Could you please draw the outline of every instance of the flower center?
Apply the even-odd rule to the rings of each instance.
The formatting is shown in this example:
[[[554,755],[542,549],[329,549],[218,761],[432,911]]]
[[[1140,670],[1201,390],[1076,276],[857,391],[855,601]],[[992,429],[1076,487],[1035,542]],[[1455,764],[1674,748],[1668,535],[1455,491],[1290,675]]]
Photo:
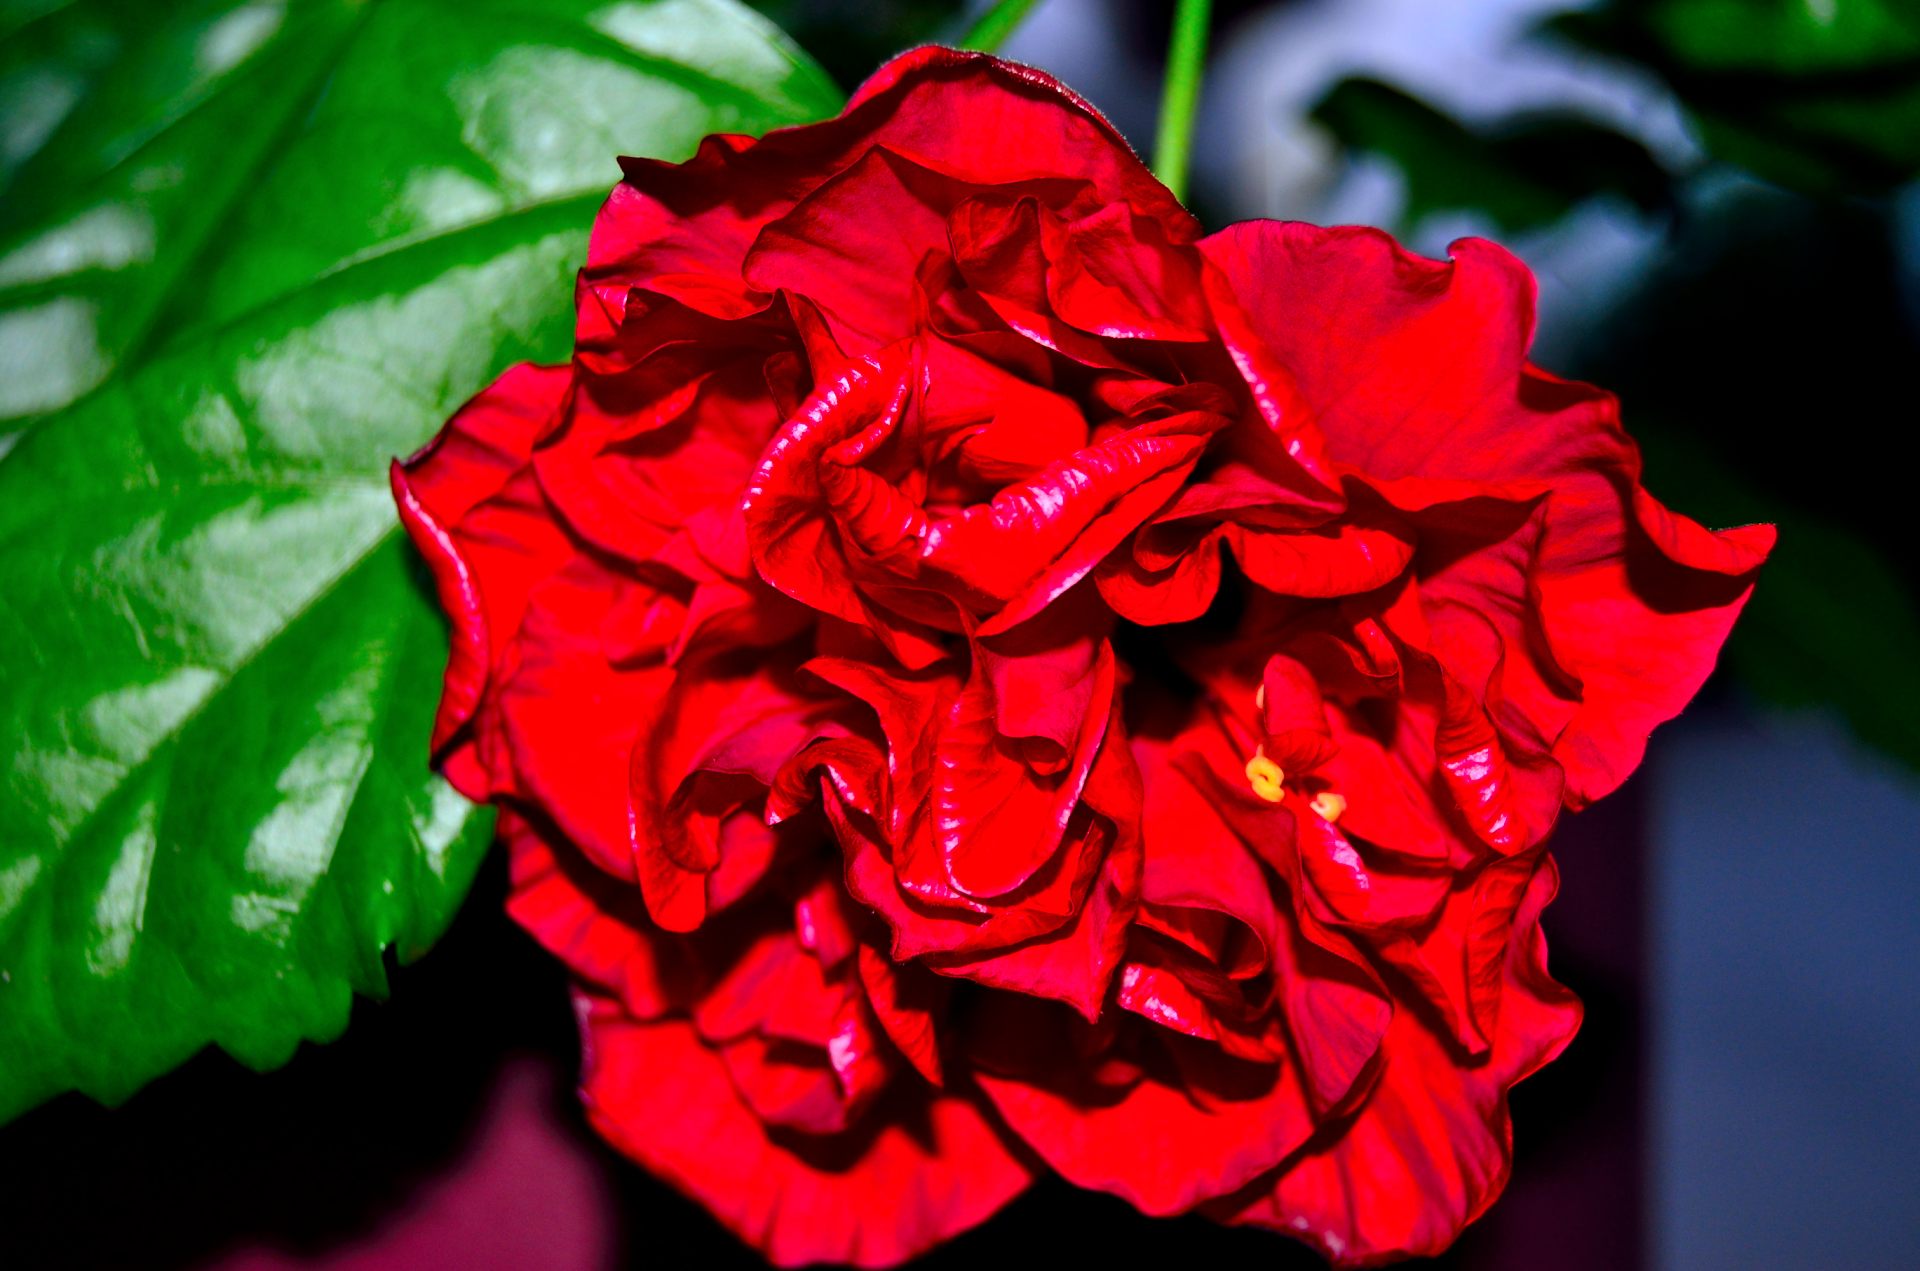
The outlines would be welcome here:
[[[1278,803],[1283,800],[1285,774],[1279,765],[1265,755],[1263,746],[1258,746],[1255,754],[1246,764],[1245,773],[1254,792],[1261,798],[1269,802]]]
[[[1266,753],[1265,743],[1256,744],[1254,755],[1246,763],[1244,771],[1251,788],[1258,797],[1270,803],[1282,803],[1285,799],[1286,771]],[[1338,821],[1347,809],[1349,803],[1345,797],[1330,790],[1322,790],[1308,799],[1308,809],[1330,825]],[[1263,727],[1266,702],[1265,683],[1256,688],[1255,698],[1256,708],[1262,717]],[[1310,768],[1318,765],[1310,762]]]

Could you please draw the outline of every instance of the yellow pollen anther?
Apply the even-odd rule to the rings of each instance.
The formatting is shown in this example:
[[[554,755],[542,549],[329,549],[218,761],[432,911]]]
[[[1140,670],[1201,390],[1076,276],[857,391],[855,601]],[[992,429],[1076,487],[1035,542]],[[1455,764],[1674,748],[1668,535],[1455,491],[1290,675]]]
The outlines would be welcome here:
[[[1330,791],[1318,794],[1310,802],[1309,806],[1316,814],[1329,823],[1336,822],[1344,813],[1348,805],[1347,800],[1341,795]]]
[[[1269,802],[1281,802],[1284,797],[1283,789],[1285,774],[1278,764],[1261,753],[1257,754],[1246,763],[1245,773],[1255,794]]]
[[[1255,698],[1256,704],[1256,708],[1263,711],[1265,704],[1265,695],[1264,682],[1257,687]]]

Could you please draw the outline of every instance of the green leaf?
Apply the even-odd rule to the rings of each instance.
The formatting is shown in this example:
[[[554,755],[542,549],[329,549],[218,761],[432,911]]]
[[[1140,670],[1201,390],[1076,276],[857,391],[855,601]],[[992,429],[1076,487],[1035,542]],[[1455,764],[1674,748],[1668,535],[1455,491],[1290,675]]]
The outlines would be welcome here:
[[[1549,26],[1591,47],[1647,64],[1665,78],[1694,118],[1709,151],[1772,181],[1815,194],[1883,193],[1920,175],[1920,6],[1909,0],[1616,0],[1596,11],[1565,15]]]
[[[1347,148],[1378,154],[1394,162],[1405,174],[1408,204],[1405,219],[1410,225],[1435,212],[1470,210],[1486,213],[1506,232],[1518,232],[1555,222],[1580,203],[1604,193],[1617,194],[1646,212],[1664,206],[1670,197],[1668,176],[1643,146],[1610,130],[1565,113],[1519,117],[1487,130],[1471,129],[1394,88],[1372,80],[1355,78],[1341,81],[1315,106],[1311,117],[1331,131]]]
[[[375,251],[553,198],[608,187],[617,176],[610,160],[621,148],[678,154],[707,130],[749,130],[819,115],[835,98],[823,75],[759,19],[723,0],[633,0],[596,4],[572,0],[293,0],[285,2],[90,0],[54,7],[37,17],[0,18],[0,112],[8,121],[0,142],[0,421],[61,407],[165,342],[301,287],[326,271]]]
[[[68,84],[71,105],[20,140],[8,115],[0,367],[57,362],[73,329],[92,333],[87,375],[41,379],[78,402],[25,424],[0,465],[0,715],[9,753],[0,829],[0,1118],[68,1087],[114,1102],[211,1041],[259,1068],[346,1027],[352,992],[385,992],[384,949],[414,957],[445,929],[488,837],[486,820],[426,770],[426,741],[446,653],[444,626],[398,530],[384,478],[388,459],[418,447],[460,402],[513,360],[564,358],[569,346],[572,274],[621,152],[684,158],[707,131],[755,131],[832,113],[837,92],[775,29],[729,1],[431,0],[175,6],[82,0],[32,16],[18,0],[1,11],[0,99],[30,82]]]

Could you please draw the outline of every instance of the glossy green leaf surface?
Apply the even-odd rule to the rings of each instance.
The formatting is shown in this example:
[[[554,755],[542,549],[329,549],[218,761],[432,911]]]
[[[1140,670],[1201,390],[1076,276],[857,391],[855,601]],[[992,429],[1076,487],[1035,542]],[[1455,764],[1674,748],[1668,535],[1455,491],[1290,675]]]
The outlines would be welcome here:
[[[728,0],[376,0],[205,4],[11,2],[1,9],[0,379],[15,421],[0,467],[0,721],[10,760],[0,805],[0,1118],[69,1087],[112,1102],[210,1042],[259,1067],[344,1028],[353,992],[383,993],[385,948],[413,957],[445,928],[474,871],[489,828],[424,762],[447,640],[430,591],[396,527],[384,470],[511,361],[567,355],[573,271],[622,152],[683,158],[708,131],[759,131],[835,110],[837,91],[779,32]]]
[[[1341,81],[1313,108],[1313,117],[1350,149],[1382,155],[1400,167],[1406,182],[1406,220],[1411,225],[1433,212],[1475,210],[1490,216],[1505,232],[1518,232],[1551,223],[1588,198],[1611,193],[1648,212],[1670,199],[1669,178],[1654,158],[1637,142],[1572,115],[1554,114],[1521,118],[1492,130],[1471,129],[1412,97],[1378,81],[1357,78]]]
[[[1920,175],[1920,6],[1909,0],[1614,0],[1594,11],[1567,15],[1551,25],[1584,43],[1647,64],[1664,76],[1699,125],[1704,141],[1713,153],[1774,182],[1820,194],[1882,193]]]

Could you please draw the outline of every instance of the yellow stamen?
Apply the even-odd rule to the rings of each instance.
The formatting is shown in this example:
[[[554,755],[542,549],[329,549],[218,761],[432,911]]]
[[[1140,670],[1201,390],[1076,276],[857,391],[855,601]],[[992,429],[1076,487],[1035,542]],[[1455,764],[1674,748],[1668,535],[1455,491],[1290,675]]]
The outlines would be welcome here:
[[[1281,802],[1284,797],[1284,772],[1279,765],[1260,752],[1247,762],[1245,769],[1246,776],[1255,794],[1267,802]]]
[[[1256,708],[1264,712],[1265,700],[1265,695],[1264,682],[1256,689]]]
[[[1329,823],[1337,822],[1347,809],[1348,802],[1342,795],[1329,791],[1316,795],[1310,802],[1309,806],[1316,814]]]

